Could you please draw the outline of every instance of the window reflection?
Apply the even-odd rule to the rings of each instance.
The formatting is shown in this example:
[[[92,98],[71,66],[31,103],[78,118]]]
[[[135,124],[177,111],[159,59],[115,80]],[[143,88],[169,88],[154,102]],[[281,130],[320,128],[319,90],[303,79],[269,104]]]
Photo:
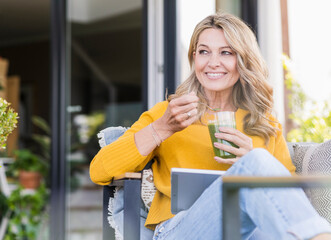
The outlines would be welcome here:
[[[70,152],[68,156],[70,192],[68,206],[68,240],[79,235],[79,231],[83,231],[85,240],[88,234],[92,235],[90,239],[101,239],[102,219],[102,188],[93,184],[89,179],[88,166],[93,157],[100,148],[98,143],[97,134],[101,129],[111,126],[131,126],[142,112],[142,1],[117,1],[113,0],[85,1],[77,1],[71,0],[69,4],[71,36],[70,42],[71,48],[71,66],[70,83],[71,87],[70,98],[70,119],[69,126]],[[84,204],[80,200],[84,198]],[[95,229],[100,229],[97,233]]]

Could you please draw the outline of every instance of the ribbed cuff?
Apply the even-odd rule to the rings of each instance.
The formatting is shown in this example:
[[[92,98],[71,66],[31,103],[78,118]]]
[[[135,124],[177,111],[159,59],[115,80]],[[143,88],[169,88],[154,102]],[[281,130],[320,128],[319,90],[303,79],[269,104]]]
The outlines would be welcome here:
[[[115,172],[136,171],[137,167],[145,160],[150,156],[142,156],[138,150],[136,146],[134,138],[134,133],[129,135],[121,138],[119,140],[112,143],[112,151],[107,151],[103,157],[103,165],[107,172]],[[116,161],[107,161],[107,159],[111,159],[112,157],[119,160]]]

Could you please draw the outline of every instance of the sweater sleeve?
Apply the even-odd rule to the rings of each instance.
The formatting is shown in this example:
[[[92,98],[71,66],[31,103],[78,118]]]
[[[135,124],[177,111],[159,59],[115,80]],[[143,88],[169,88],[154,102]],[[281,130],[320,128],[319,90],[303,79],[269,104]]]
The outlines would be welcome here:
[[[132,172],[141,171],[144,167],[154,156],[154,151],[146,156],[141,155],[137,148],[135,143],[134,134],[142,129],[155,120],[162,116],[167,106],[167,102],[161,102],[148,111],[143,113],[137,121],[117,140],[99,150],[91,162],[90,167],[90,178],[95,184],[106,185],[111,182],[113,177],[118,176],[126,172]]]
[[[278,125],[279,131],[277,131],[277,135],[275,140],[275,144],[274,157],[280,161],[291,173],[293,176],[295,173],[295,171],[296,169],[292,162],[289,151],[287,145],[286,141],[283,135],[282,125],[280,124],[276,124]]]

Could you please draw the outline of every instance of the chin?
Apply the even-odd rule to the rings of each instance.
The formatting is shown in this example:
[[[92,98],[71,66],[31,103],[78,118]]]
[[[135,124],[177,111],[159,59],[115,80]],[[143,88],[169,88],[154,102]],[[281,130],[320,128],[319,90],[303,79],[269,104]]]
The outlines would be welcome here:
[[[211,84],[205,85],[203,86],[205,90],[210,91],[218,92],[221,91],[228,89],[229,88],[221,85],[223,84],[219,84],[219,83],[217,84]]]

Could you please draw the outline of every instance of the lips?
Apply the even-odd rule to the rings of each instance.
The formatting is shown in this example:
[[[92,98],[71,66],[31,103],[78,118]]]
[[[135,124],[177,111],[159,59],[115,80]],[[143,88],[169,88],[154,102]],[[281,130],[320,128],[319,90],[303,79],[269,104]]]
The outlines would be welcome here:
[[[208,78],[213,79],[218,79],[224,76],[226,73],[222,72],[207,72],[206,74]]]

